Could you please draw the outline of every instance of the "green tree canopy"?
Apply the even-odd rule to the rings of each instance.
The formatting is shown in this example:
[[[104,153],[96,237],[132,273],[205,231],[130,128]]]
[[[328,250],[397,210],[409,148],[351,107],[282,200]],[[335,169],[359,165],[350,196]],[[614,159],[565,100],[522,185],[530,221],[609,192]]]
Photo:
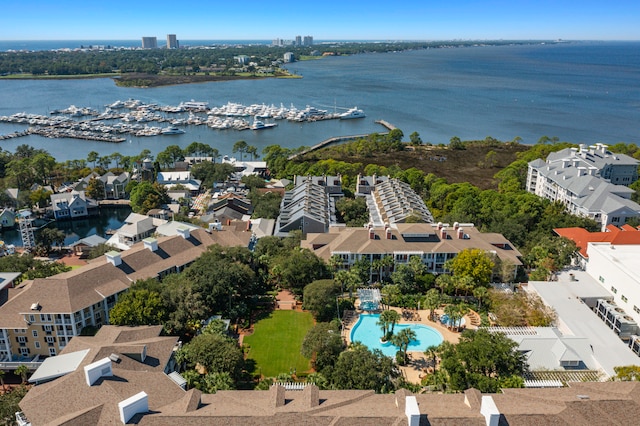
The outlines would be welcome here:
[[[307,332],[301,347],[301,354],[307,358],[310,358],[316,371],[322,371],[326,368],[334,365],[343,349],[343,342],[336,322],[320,322]]]
[[[145,182],[138,183],[131,191],[130,198],[132,210],[137,213],[144,214],[152,209],[160,208],[162,205],[167,204],[170,200],[167,194],[166,188],[156,183]]]
[[[180,349],[176,357],[179,362],[184,361],[188,367],[192,368],[200,365],[205,369],[207,374],[212,373],[222,373],[226,372],[236,380],[240,377],[244,364],[244,357],[242,349],[237,345],[236,341],[228,337],[218,334],[200,334],[187,344]]]
[[[441,368],[447,372],[450,378],[449,384],[452,390],[461,391],[473,387],[483,392],[494,393],[507,384],[504,379],[509,379],[515,376],[519,377],[524,373],[526,366],[524,355],[517,350],[517,343],[500,333],[494,333],[481,329],[476,331],[466,329],[462,334],[459,342],[456,346],[446,341],[440,347],[441,359]],[[508,383],[522,383],[517,380]]]
[[[349,349],[341,353],[332,371],[331,380],[335,388],[340,389],[352,389],[373,390],[377,393],[386,393],[395,390],[394,380],[399,376],[399,371],[391,359],[378,350],[370,351],[367,347],[357,342],[351,345]]]
[[[166,312],[161,295],[157,292],[144,289],[132,289],[120,297],[118,301],[110,312],[110,323],[116,325],[136,326],[143,325],[152,325],[163,324],[166,318]]]
[[[491,258],[485,251],[478,249],[464,249],[454,258],[447,262],[447,268],[451,270],[455,276],[462,277],[467,276],[473,278],[474,286],[487,286],[491,280],[494,264]]]
[[[303,296],[304,308],[312,312],[316,321],[329,321],[337,317],[337,298],[340,294],[340,285],[331,279],[315,280],[304,287]]]

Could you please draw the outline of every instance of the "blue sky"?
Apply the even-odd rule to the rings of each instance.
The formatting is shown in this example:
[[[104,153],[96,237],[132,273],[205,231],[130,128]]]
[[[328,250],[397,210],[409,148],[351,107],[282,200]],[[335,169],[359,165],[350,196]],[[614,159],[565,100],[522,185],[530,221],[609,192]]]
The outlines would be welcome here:
[[[87,0],[81,1],[59,0],[5,0],[2,6],[0,17],[0,40],[133,40],[145,36],[154,36],[163,41],[168,33],[177,34],[179,40],[214,40],[291,39],[298,35],[312,35],[315,40],[411,40],[498,39],[640,40],[640,0],[597,1],[593,0],[368,0],[319,0],[207,1]]]

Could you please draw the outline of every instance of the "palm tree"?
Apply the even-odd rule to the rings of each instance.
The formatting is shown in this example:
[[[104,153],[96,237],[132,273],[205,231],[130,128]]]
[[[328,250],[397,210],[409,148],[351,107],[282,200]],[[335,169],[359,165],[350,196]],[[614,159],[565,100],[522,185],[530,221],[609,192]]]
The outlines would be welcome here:
[[[381,320],[385,319],[384,320],[390,328],[388,331],[388,335],[383,340],[389,340],[390,336],[393,334],[396,323],[400,320],[400,316],[397,311],[389,309],[382,312],[380,316]]]
[[[382,333],[382,337],[381,340],[383,341],[387,341],[388,335],[388,330],[389,324],[386,319],[386,318],[381,315],[380,315],[379,319],[376,323],[381,329]]]
[[[4,370],[0,370],[0,384],[2,388],[3,392],[5,389],[5,384],[4,380],[5,372]]]
[[[29,372],[29,368],[24,364],[22,364],[16,368],[15,373],[16,374],[22,377],[22,383],[26,383],[27,379],[27,376]]]
[[[431,359],[430,363],[434,369],[435,370],[437,364],[438,346],[436,345],[429,345],[424,351],[425,358],[426,357]]]
[[[482,305],[482,300],[486,298],[487,297],[489,292],[488,291],[486,287],[477,287],[477,288],[473,290],[473,296],[477,299],[478,303],[478,310]]]
[[[239,152],[241,155],[241,162],[243,159],[243,155],[246,151],[248,147],[248,145],[245,140],[240,140],[236,142],[235,142],[233,146],[232,151],[234,153]]]
[[[409,328],[404,328],[397,334],[391,336],[391,341],[394,345],[398,347],[401,352],[402,352],[405,364],[407,360],[407,350],[412,341],[416,340],[416,335],[415,331]]]
[[[440,306],[441,302],[441,296],[437,289],[434,288],[427,291],[426,296],[424,300],[424,307],[430,311],[429,315],[429,319],[434,322],[435,314],[435,310]]]

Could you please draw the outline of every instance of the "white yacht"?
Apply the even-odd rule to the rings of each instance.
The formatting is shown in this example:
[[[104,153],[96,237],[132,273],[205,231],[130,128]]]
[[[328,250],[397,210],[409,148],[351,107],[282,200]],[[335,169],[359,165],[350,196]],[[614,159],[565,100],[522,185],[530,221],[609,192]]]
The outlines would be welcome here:
[[[339,115],[340,120],[347,119],[351,119],[362,118],[366,117],[365,112],[364,114],[363,110],[356,108],[358,107],[354,107]]]
[[[265,123],[262,121],[255,118],[251,126],[250,127],[251,130],[259,130],[276,127],[278,123]]]
[[[164,135],[170,135],[183,134],[186,132],[185,131],[173,125],[162,129],[161,133]]]

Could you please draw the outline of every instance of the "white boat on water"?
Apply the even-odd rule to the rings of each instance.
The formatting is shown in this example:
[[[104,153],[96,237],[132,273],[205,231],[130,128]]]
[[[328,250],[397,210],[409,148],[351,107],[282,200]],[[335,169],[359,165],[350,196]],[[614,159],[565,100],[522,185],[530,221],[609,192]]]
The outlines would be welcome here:
[[[162,129],[161,133],[164,135],[169,135],[184,134],[185,132],[184,130],[180,129],[177,127],[172,125],[163,129]]]
[[[251,130],[259,130],[276,127],[278,123],[265,123],[262,121],[255,118],[251,126],[250,127]]]
[[[340,120],[349,119],[363,118],[366,117],[366,116],[363,110],[356,108],[358,107],[354,107],[339,115]]]
[[[192,99],[193,100],[182,102],[180,103],[179,107],[184,109],[191,110],[198,110],[203,111],[207,109],[209,104],[208,102],[204,102],[196,101]]]

